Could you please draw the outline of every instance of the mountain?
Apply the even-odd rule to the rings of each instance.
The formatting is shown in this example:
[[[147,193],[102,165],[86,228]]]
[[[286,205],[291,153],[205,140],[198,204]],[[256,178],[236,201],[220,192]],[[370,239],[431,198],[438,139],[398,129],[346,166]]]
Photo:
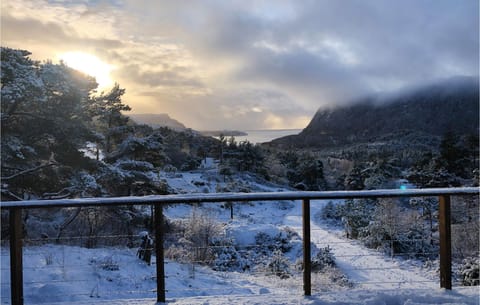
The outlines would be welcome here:
[[[299,134],[273,140],[270,144],[278,146],[288,146],[318,148],[331,148],[340,147],[363,143],[370,143],[407,137],[411,139],[413,134],[425,136],[441,136],[448,132],[452,132],[456,134],[477,134],[479,130],[479,85],[478,78],[466,77],[458,77],[411,90],[393,94],[366,97],[353,102],[348,106],[325,110],[319,109],[308,126]]]
[[[172,118],[167,114],[128,114],[129,117],[137,123],[141,124],[145,124],[150,126],[154,128],[164,127],[168,127],[174,130],[181,131],[185,130],[188,128],[178,121]]]

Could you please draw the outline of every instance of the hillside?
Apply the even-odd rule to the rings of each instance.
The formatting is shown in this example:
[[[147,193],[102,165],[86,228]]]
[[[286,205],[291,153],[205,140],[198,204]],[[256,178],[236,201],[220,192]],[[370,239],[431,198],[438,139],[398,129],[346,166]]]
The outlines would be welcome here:
[[[478,78],[460,77],[396,94],[366,97],[353,102],[348,106],[326,110],[322,109],[318,110],[309,125],[298,135],[289,136],[272,141],[272,145],[319,148],[332,148],[364,143],[371,143],[382,141],[398,140],[409,137],[436,137],[441,136],[448,132],[459,134],[477,133],[479,128],[479,93]]]
[[[302,273],[297,264],[301,256],[302,213],[300,201],[269,201],[233,203],[234,219],[230,218],[229,208],[221,204],[173,205],[165,207],[164,211],[167,227],[165,246],[166,261],[165,268],[168,304],[329,304],[333,305],[348,304],[478,304],[478,290],[470,287],[455,287],[455,291],[446,291],[438,287],[437,262],[424,263],[388,255],[347,239],[342,230],[324,218],[318,216],[326,202],[314,200],[311,206],[312,215],[311,230],[313,263],[321,249],[328,248],[336,265],[312,272],[313,297],[304,297],[302,290]],[[54,244],[44,238],[45,243],[25,246],[23,251],[29,259],[25,261],[25,299],[28,303],[95,304],[154,304],[156,284],[156,255],[152,259],[152,266],[136,258],[136,253],[140,240],[138,232],[143,228],[130,228],[130,247],[125,238],[125,231],[118,235],[99,234],[97,247],[89,248],[69,240],[64,244]],[[237,192],[241,188],[256,192],[287,191],[284,187],[259,181],[248,175],[240,175],[225,183],[216,169],[204,169],[194,172],[161,173],[156,179],[165,180],[175,193],[215,193],[219,188]],[[189,231],[179,229],[190,220],[191,224],[206,225],[213,230],[219,230],[215,240],[225,242],[209,248],[217,254],[213,259],[192,265],[192,252],[180,252],[184,247],[189,250],[191,246],[184,243],[191,238]],[[288,265],[283,267],[288,276],[283,277],[270,273],[268,263],[274,260],[274,249],[281,249],[281,259]],[[26,228],[30,238],[36,238],[33,234],[53,227],[45,223],[39,229],[38,217],[30,213]],[[8,278],[8,259],[1,259],[1,278]],[[143,211],[145,217],[149,216],[149,207],[137,207],[128,211]],[[8,296],[8,286],[1,285],[1,296]],[[8,258],[8,250],[1,248],[2,258]],[[54,221],[63,222],[59,211]],[[105,247],[103,242],[115,244]],[[340,199],[335,205],[343,204]]]
[[[145,124],[150,126],[153,128],[168,127],[174,130],[181,131],[188,129],[184,124],[172,118],[168,114],[162,113],[164,114],[128,114],[128,116],[138,124]]]

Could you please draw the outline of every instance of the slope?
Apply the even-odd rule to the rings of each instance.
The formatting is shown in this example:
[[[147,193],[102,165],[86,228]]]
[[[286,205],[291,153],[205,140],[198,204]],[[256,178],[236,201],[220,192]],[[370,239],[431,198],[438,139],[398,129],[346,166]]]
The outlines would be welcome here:
[[[272,145],[303,147],[328,148],[386,140],[397,139],[413,135],[432,137],[441,136],[450,130],[458,134],[478,133],[479,123],[479,95],[478,78],[460,77],[394,94],[371,96],[354,101],[348,106],[330,109],[319,109],[309,124],[299,135],[285,137],[272,141]]]
[[[164,113],[162,114],[128,114],[129,117],[139,124],[145,124],[150,126],[153,128],[168,127],[174,130],[181,131],[188,129],[184,124],[172,118],[168,114]]]
[[[453,292],[446,292],[438,288],[438,280],[432,270],[423,268],[409,262],[391,259],[344,238],[338,229],[331,228],[323,222],[313,221],[312,226],[312,240],[319,247],[331,246],[338,265],[354,284],[352,288],[323,291],[321,286],[316,286],[315,296],[307,298],[302,295],[301,276],[284,279],[259,273],[215,271],[206,266],[187,264],[168,260],[166,265],[168,302],[174,304],[328,304],[334,305],[347,304],[474,304],[478,302],[477,289],[457,289]],[[136,258],[136,249],[124,247],[89,249],[76,246],[44,245],[25,247],[25,274],[27,301],[51,304],[55,301],[83,304],[155,304],[153,300],[139,300],[139,298],[153,298],[156,286],[155,279],[155,257],[151,267]],[[257,202],[234,205],[236,218],[229,220],[228,213],[219,204],[199,205],[197,209],[205,209],[232,232],[237,241],[252,239],[254,233],[274,231],[287,226],[301,233],[300,202]],[[178,193],[200,193],[226,186],[214,170],[206,170],[162,175]],[[245,174],[236,179],[237,183],[256,191],[280,191],[281,187],[260,182]],[[192,205],[177,205],[165,208],[165,215],[170,219],[184,219],[191,214]],[[1,265],[2,279],[8,279],[8,251],[2,247],[1,254]],[[312,200],[312,215],[316,215],[325,202]],[[8,283],[2,282],[2,305],[8,295]],[[128,301],[116,300],[127,297]]]

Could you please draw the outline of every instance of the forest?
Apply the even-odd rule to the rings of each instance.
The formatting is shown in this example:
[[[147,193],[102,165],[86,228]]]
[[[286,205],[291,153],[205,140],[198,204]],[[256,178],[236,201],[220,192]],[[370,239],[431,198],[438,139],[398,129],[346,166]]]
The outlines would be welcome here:
[[[123,98],[126,89],[117,84],[107,92],[99,92],[95,79],[70,68],[63,63],[41,62],[30,59],[30,51],[1,47],[1,200],[52,199],[90,197],[137,196],[155,194],[169,194],[177,192],[161,174],[197,171],[208,158],[218,161],[218,175],[227,185],[217,191],[238,192],[250,192],[251,188],[235,183],[240,175],[248,174],[258,181],[278,184],[294,190],[361,190],[399,187],[405,185],[421,188],[426,187],[479,186],[479,154],[478,133],[459,133],[454,129],[437,136],[405,133],[399,142],[398,133],[380,140],[389,145],[377,145],[371,142],[348,144],[336,147],[319,148],[237,142],[234,137],[207,137],[194,130],[177,131],[164,127],[153,128],[147,125],[137,124],[127,116],[131,108]],[[346,201],[342,205],[327,204],[320,217],[344,226],[347,237],[362,240],[367,247],[399,253],[413,253],[427,260],[437,248],[432,236],[436,234],[436,202],[427,199],[413,201],[399,205],[390,201],[379,200],[373,204],[364,200]],[[100,213],[94,208],[51,211],[41,215],[24,214],[28,235],[33,236],[42,233],[33,229],[40,223],[46,226],[57,217],[62,220],[51,228],[51,234],[59,238],[71,232],[93,236],[100,233],[134,232],[152,225],[145,211],[135,208],[109,209]],[[458,234],[458,250],[464,252],[462,258],[478,256],[478,239],[461,239],[468,231],[478,235],[478,198],[477,202],[462,199],[458,202],[454,228]],[[93,238],[84,245],[90,248],[98,245],[98,241]],[[2,221],[2,239],[8,235],[8,229]],[[391,216],[398,214],[406,215],[393,223]],[[402,242],[403,239],[423,240],[423,243]],[[223,270],[239,266],[215,266]],[[6,213],[2,210],[2,220],[6,219]],[[219,242],[212,238],[209,243]]]

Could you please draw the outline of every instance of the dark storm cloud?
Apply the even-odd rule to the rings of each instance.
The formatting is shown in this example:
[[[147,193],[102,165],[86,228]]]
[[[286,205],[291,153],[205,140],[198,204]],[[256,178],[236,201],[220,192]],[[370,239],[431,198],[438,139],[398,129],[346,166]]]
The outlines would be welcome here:
[[[248,1],[241,4],[227,6],[216,3],[209,9],[204,7],[195,14],[193,20],[176,23],[176,27],[181,29],[181,37],[188,38],[185,42],[188,46],[209,58],[226,57],[243,62],[242,66],[231,74],[235,81],[262,81],[300,99],[308,100],[312,108],[317,103],[342,101],[370,91],[387,91],[403,86],[456,74],[478,75],[478,1],[351,1],[304,1],[291,3],[291,15],[279,10],[277,18],[272,18],[254,10],[257,1]],[[272,0],[270,9],[275,13],[277,2]],[[180,11],[189,9],[180,6]]]
[[[372,76],[377,77],[382,75],[395,78],[402,83],[414,83],[425,78],[436,78],[455,73],[478,74],[478,1],[467,1],[351,1],[347,2],[337,1],[329,2],[331,10],[322,10],[320,3],[305,9],[303,17],[310,28],[325,29],[324,33],[337,37],[351,46],[352,50],[360,60],[360,65],[351,68],[357,77],[367,79]],[[449,71],[454,68],[458,71]],[[299,26],[305,23],[300,22]]]
[[[296,48],[280,53],[270,52],[266,49],[256,53],[252,60],[252,64],[247,66],[236,75],[243,80],[262,80],[272,82],[280,89],[290,95],[298,98],[297,102],[302,104],[302,101],[308,100],[317,107],[333,101],[342,101],[353,97],[356,95],[366,93],[365,84],[362,84],[362,79],[355,76],[352,70],[337,64],[330,58],[322,58],[303,49]]]

